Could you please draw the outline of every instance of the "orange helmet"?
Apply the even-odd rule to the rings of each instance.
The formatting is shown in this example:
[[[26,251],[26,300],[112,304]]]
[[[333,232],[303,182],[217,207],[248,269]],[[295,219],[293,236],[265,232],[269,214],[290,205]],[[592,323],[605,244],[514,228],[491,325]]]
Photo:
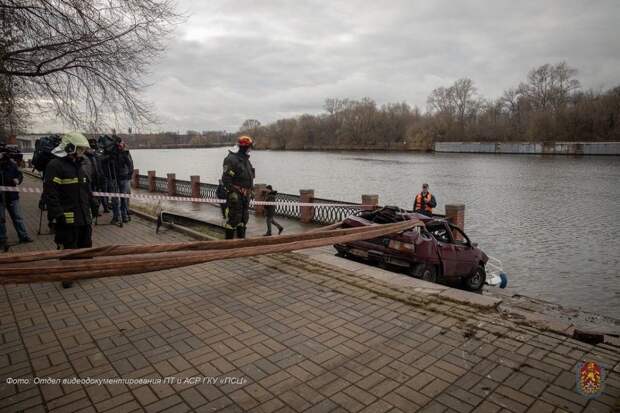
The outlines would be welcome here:
[[[238,146],[248,147],[253,145],[253,140],[250,136],[244,135],[243,135],[238,138]]]

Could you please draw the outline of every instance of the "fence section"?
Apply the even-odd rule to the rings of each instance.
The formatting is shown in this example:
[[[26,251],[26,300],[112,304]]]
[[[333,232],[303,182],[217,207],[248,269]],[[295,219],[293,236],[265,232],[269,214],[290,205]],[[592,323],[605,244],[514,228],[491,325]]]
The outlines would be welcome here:
[[[348,216],[354,215],[360,213],[360,208],[341,205],[341,201],[318,198],[313,198],[313,203],[330,204],[335,204],[332,206],[321,206],[313,207],[313,217],[312,222],[324,224],[329,224],[341,221]],[[275,215],[297,219],[301,219],[301,212],[299,204],[300,200],[300,195],[282,193],[278,192],[276,196],[276,201],[280,203],[275,208]],[[175,188],[177,196],[192,197],[192,185],[191,181],[175,179]],[[217,198],[216,193],[217,185],[206,183],[200,183],[200,198]],[[162,177],[155,177],[155,191],[164,193],[168,192],[167,179]],[[149,177],[146,175],[138,175],[138,188],[148,190],[149,188]],[[252,205],[250,208],[255,209]]]

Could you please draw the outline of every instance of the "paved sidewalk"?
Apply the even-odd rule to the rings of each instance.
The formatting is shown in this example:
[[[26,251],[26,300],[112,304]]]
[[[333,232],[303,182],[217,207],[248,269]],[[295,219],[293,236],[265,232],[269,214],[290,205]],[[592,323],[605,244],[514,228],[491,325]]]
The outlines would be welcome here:
[[[0,290],[0,412],[33,411],[74,412],[184,411],[329,412],[527,412],[605,412],[613,409],[620,394],[620,351],[608,345],[593,346],[500,317],[494,309],[483,309],[422,293],[406,285],[333,266],[304,254],[290,253],[222,261],[140,275],[81,281],[73,289],[63,290],[58,283],[3,286]],[[156,235],[153,224],[136,218],[123,228],[102,225],[94,228],[94,245],[178,241],[188,238],[169,230]],[[605,393],[590,401],[575,391],[576,365],[583,360],[593,360],[606,367]],[[148,384],[33,384],[33,378],[152,379]],[[37,196],[23,193],[22,202],[32,237],[38,223]],[[53,249],[50,236],[41,236],[32,244],[16,246],[14,251]],[[7,379],[22,378],[21,384],[8,384]],[[200,384],[183,380],[196,377]],[[9,223],[9,237],[16,237]]]

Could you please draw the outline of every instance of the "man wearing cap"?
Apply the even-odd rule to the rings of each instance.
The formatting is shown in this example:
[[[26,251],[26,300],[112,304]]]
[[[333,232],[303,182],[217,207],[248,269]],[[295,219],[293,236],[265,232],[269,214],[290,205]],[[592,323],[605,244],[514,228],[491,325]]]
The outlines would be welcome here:
[[[432,216],[432,212],[434,207],[436,207],[436,200],[434,196],[428,191],[429,185],[425,182],[422,186],[422,192],[418,194],[415,198],[414,205],[414,212],[423,214],[428,216]]]
[[[49,220],[55,219],[56,223],[55,232],[55,242],[64,249],[88,248],[92,246],[92,213],[98,209],[98,205],[92,194],[90,178],[83,167],[83,159],[85,152],[90,146],[88,141],[83,134],[76,132],[63,135],[60,147],[66,152],[66,156],[57,158],[50,161],[45,170],[44,187],[48,209]],[[72,281],[63,281],[62,286],[67,289],[72,286]]]
[[[249,217],[249,203],[252,193],[255,171],[249,159],[249,153],[253,144],[252,138],[246,135],[239,136],[239,138],[236,146],[232,149],[224,160],[223,165],[223,169],[222,182],[227,193],[226,200],[227,198],[226,206],[224,210],[224,216],[226,220],[225,227],[225,233],[226,239],[233,239],[236,232],[237,238],[245,238],[246,231],[246,227]]]

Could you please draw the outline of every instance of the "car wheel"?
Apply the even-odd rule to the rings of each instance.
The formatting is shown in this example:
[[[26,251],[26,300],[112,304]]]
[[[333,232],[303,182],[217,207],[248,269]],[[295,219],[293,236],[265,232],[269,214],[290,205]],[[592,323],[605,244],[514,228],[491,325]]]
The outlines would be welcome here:
[[[474,273],[464,279],[464,287],[468,290],[472,291],[476,291],[480,290],[483,286],[485,282],[486,278],[486,274],[484,266],[478,266]]]
[[[435,267],[431,265],[421,264],[417,264],[412,274],[417,278],[419,278],[425,281],[436,283],[437,281],[437,272]]]

